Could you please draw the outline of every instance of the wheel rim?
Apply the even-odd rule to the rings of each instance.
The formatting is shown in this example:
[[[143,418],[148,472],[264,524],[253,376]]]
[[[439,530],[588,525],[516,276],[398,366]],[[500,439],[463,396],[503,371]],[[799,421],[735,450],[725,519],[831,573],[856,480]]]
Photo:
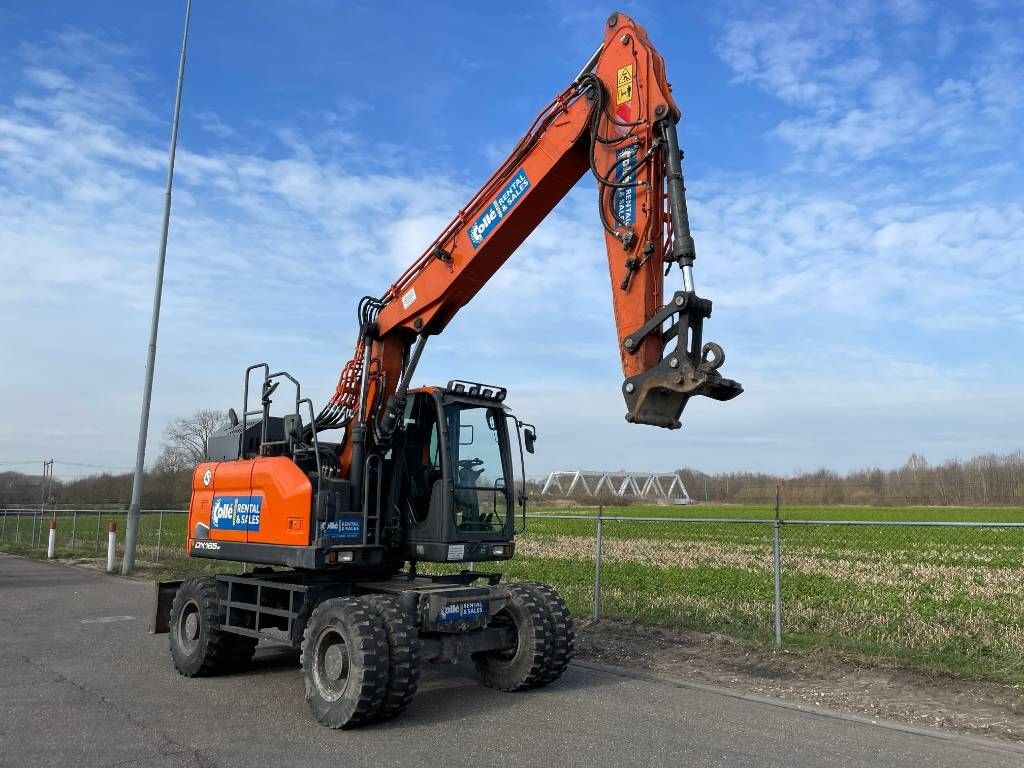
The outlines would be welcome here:
[[[520,639],[522,630],[515,618],[508,610],[504,609],[493,618],[490,626],[499,627],[511,627],[514,631],[514,645],[508,649],[496,650],[489,653],[493,666],[508,667],[514,663],[520,651]]]
[[[342,697],[348,684],[350,664],[348,649],[343,637],[336,627],[330,626],[321,630],[314,646],[314,664],[313,668],[314,680],[323,698],[335,702]]]
[[[191,599],[186,602],[181,611],[175,628],[177,641],[180,647],[190,655],[198,648],[201,626],[201,621],[199,605]]]

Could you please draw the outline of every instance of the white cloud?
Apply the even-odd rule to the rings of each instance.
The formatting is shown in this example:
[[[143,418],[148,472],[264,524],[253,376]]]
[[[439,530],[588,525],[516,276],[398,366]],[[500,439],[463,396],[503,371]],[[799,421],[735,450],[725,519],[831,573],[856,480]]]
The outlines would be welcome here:
[[[925,164],[941,162],[960,164],[960,158],[998,150],[1017,130],[1021,116],[1020,82],[1024,76],[1024,41],[1020,35],[1020,21],[988,18],[980,12],[967,30],[981,42],[940,68],[926,64],[935,55],[946,58],[965,29],[946,12],[936,24],[927,5],[909,0],[884,3],[805,3],[738,10],[727,24],[718,52],[735,73],[737,81],[759,86],[795,111],[777,124],[774,134],[799,154],[794,167],[854,171],[859,161],[874,159]]]
[[[199,127],[203,130],[219,138],[224,139],[237,136],[235,129],[224,123],[218,115],[212,111],[199,111],[194,116],[199,122]]]
[[[871,195],[847,197],[787,189],[777,183],[732,181],[716,184],[694,184],[693,217],[698,224],[699,270],[717,304],[727,311],[746,312],[774,305],[786,313],[863,316],[877,322],[909,323],[922,328],[971,326],[997,328],[1016,327],[1024,285],[1024,207],[1019,203],[955,203],[948,201],[898,205]]]
[[[968,183],[985,185],[1017,175],[1005,162],[979,167],[955,189],[946,174],[920,181],[873,170],[841,186],[811,175],[692,179],[692,215],[698,241],[697,287],[717,303],[705,336],[722,342],[729,356],[725,371],[747,385],[747,393],[726,406],[708,401],[690,404],[683,434],[625,425],[603,240],[594,212],[590,182],[573,192],[440,338],[431,341],[417,380],[437,382],[456,376],[508,384],[512,404],[542,429],[535,471],[576,466],[668,469],[684,464],[768,469],[901,461],[911,449],[949,456],[953,434],[973,450],[999,449],[1024,427],[1016,412],[1005,413],[1008,389],[1021,379],[1020,364],[987,369],[971,349],[995,336],[1020,341],[1024,212],[1019,202],[965,198]],[[131,48],[68,30],[47,43],[24,47],[21,84],[0,102],[0,323],[15,330],[0,347],[0,369],[19,373],[5,382],[4,401],[17,404],[0,427],[0,460],[59,454],[66,459],[121,465],[132,459],[163,187],[167,119],[151,115],[139,93],[147,78]],[[380,153],[387,165],[368,161],[353,169],[344,157],[361,136],[336,113],[305,133],[277,126],[241,127],[206,113],[196,116],[218,140],[211,150],[185,136],[179,157],[159,355],[152,445],[166,420],[199,407],[238,404],[241,369],[258,357],[296,373],[317,402],[330,391],[353,342],[355,302],[365,293],[379,294],[433,238],[472,193],[451,166],[428,167],[410,150]],[[914,72],[890,75],[861,32],[842,25],[871,15],[859,7],[840,12],[835,34],[790,47],[769,46],[757,25],[733,25],[723,49],[741,79],[775,91],[807,124],[806,154],[841,146],[856,109],[890,110],[910,96],[964,102],[1004,86],[1007,70],[993,63],[982,79],[948,80],[929,95]],[[781,16],[774,31],[795,36],[812,21]],[[877,154],[896,138],[886,125],[871,144]],[[66,431],[58,445],[38,428],[41,421]],[[930,128],[911,121],[899,130],[927,136]],[[836,53],[856,43],[858,56]]]
[[[379,293],[434,238],[471,192],[445,172],[377,169],[369,161],[354,171],[321,152],[324,135],[305,136],[293,130],[278,130],[275,157],[233,150],[196,151],[186,141],[179,150],[152,434],[159,436],[161,421],[194,408],[234,400],[241,369],[256,356],[274,357],[311,381],[307,390],[319,399],[332,389],[332,380],[351,350],[356,302],[363,293]],[[55,414],[82,425],[81,441],[99,424],[111,432],[101,448],[67,447],[68,451],[98,450],[114,463],[129,454],[140,375],[123,375],[140,367],[157,240],[165,158],[159,121],[152,121],[136,97],[130,53],[80,33],[61,33],[49,46],[28,47],[27,59],[48,58],[65,69],[42,72],[30,64],[21,86],[0,109],[0,183],[6,204],[0,210],[0,313],[9,324],[20,315],[34,318],[3,351],[5,367],[17,365],[29,382],[54,375],[75,383],[60,395]],[[506,327],[517,300],[543,301],[549,308],[582,261],[600,255],[597,233],[582,237],[577,221],[557,213],[474,306],[493,329]],[[51,451],[32,429],[27,415],[8,420],[0,435],[0,452]],[[476,359],[475,351],[493,347],[494,330],[484,334],[468,327],[463,344],[454,335],[455,359]],[[99,110],[85,90],[109,96],[113,109]],[[113,411],[94,407],[101,394],[113,398]],[[575,234],[572,248],[550,231]],[[125,59],[115,67],[107,58]]]

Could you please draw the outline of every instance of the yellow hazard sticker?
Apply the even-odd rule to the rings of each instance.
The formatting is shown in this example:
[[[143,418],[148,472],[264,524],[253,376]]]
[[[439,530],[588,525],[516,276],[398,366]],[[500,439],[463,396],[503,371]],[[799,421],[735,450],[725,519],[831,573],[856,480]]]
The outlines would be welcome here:
[[[618,106],[631,100],[633,91],[633,64],[629,64],[617,70],[616,105]]]

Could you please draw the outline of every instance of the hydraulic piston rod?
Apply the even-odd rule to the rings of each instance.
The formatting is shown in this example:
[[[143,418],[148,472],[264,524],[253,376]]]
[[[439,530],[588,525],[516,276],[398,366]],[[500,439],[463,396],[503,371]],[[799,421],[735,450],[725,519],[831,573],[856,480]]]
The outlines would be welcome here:
[[[679,264],[683,273],[684,291],[695,292],[692,268],[695,258],[695,244],[690,230],[682,169],[682,154],[679,145],[676,123],[667,120],[662,123],[662,133],[666,142],[665,159],[667,186],[672,224],[673,238],[671,258]]]

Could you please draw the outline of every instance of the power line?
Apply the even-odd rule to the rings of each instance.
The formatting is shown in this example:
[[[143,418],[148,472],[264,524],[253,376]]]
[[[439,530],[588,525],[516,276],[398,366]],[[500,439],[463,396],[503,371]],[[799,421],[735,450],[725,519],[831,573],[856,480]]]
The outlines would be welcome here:
[[[78,467],[90,468],[122,470],[126,472],[130,472],[132,468],[125,465],[108,465],[88,463],[65,461],[57,459],[56,464]]]
[[[68,461],[57,459],[53,461],[59,465],[87,468],[120,470],[127,472],[131,472],[131,467],[124,465],[109,465]],[[41,460],[37,459],[35,460],[9,461],[0,461],[0,466],[29,465],[38,465]]]

